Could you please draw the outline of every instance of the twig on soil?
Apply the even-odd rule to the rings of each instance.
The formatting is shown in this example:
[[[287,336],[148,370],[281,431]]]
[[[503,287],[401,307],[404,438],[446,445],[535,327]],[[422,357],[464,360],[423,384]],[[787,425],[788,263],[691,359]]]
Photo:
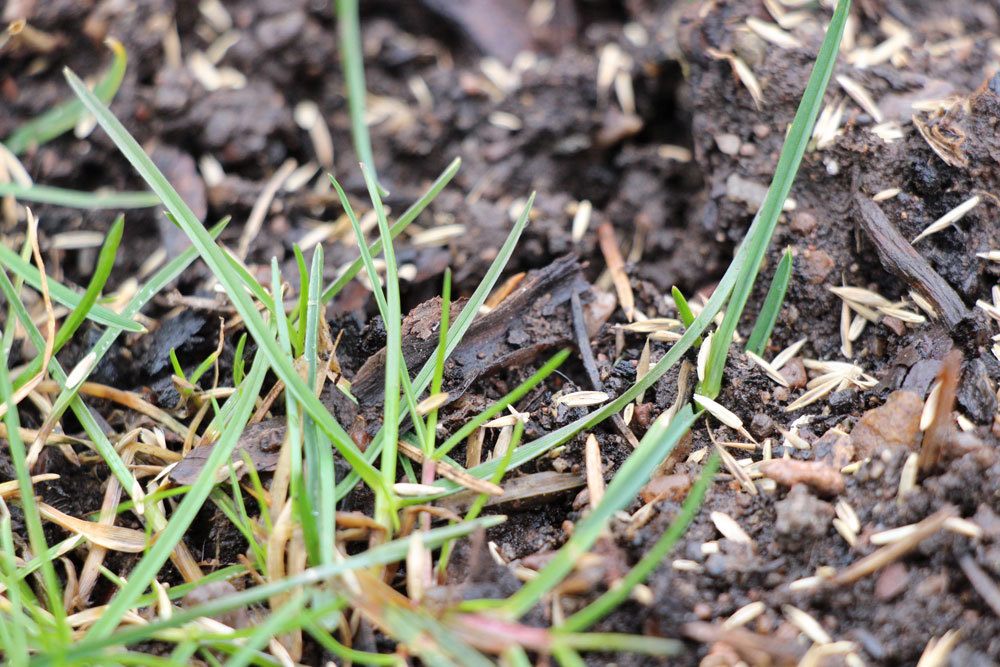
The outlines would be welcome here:
[[[954,328],[967,314],[967,309],[957,293],[906,240],[877,204],[861,194],[856,194],[855,201],[861,213],[860,224],[874,245],[883,264],[890,272],[901,278],[918,292],[927,298],[942,317],[949,328]]]
[[[590,343],[584,314],[578,293],[574,291],[571,295],[571,309],[576,343],[585,369],[595,391],[603,391],[604,389]],[[633,448],[638,446],[639,440],[625,422],[621,415],[617,413],[611,419],[617,429]]]
[[[914,526],[914,530],[902,539],[879,549],[856,562],[833,577],[830,581],[835,586],[850,585],[863,578],[898,560],[911,551],[917,548],[921,542],[935,534],[944,527],[946,521],[950,518],[957,516],[957,511],[954,507],[949,505],[939,510]]]
[[[990,576],[978,565],[973,556],[968,554],[959,559],[959,564],[974,588],[999,618],[1000,616],[1000,589]]]
[[[604,257],[618,296],[620,304],[628,321],[632,322],[634,318],[635,305],[634,296],[628,276],[625,271],[624,259],[618,246],[614,228],[610,223],[604,222],[598,228],[598,238],[601,251]]]

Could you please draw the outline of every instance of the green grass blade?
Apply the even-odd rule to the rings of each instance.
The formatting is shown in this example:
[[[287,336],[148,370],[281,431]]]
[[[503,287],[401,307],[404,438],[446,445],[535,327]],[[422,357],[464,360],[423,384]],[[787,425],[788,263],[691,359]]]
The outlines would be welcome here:
[[[849,11],[850,0],[839,0],[813,68],[806,88],[783,146],[771,185],[752,227],[760,223],[762,231],[752,237],[748,234],[742,245],[749,246],[749,254],[738,275],[726,311],[726,316],[713,338],[709,362],[701,393],[710,397],[716,396],[720,390],[729,346],[751,291],[783,206],[788,196],[812,134],[816,119],[822,105],[824,93],[835,66],[841,39]]]
[[[383,483],[388,489],[396,482],[396,462],[398,454],[398,429],[400,413],[400,374],[402,367],[402,321],[397,264],[390,231],[373,170],[361,164],[362,170],[375,212],[381,240],[384,260],[386,264],[385,291],[386,308],[385,326],[387,337],[386,346],[383,421],[382,430],[384,434],[380,465]],[[391,523],[390,513],[395,502],[389,497],[379,497],[376,503],[376,520],[387,526]],[[353,3],[355,16],[357,11],[356,3]],[[340,6],[350,3],[340,2]],[[378,289],[376,283],[372,289]]]
[[[306,469],[309,477],[316,480],[315,486],[310,485],[315,494],[312,499],[317,510],[317,522],[320,527],[335,526],[335,470],[332,450],[329,443],[314,425],[312,419],[306,416],[304,424],[304,432],[306,439]],[[319,367],[318,339],[321,314],[323,310],[319,299],[323,276],[323,252],[321,243],[316,245],[313,255],[307,293],[308,298],[304,349],[307,361],[307,375],[310,386],[317,386]],[[336,549],[333,530],[319,530],[320,562],[326,564],[333,562],[336,556]]]
[[[764,302],[747,342],[746,350],[759,356],[763,354],[780,312],[790,280],[792,274],[793,260],[791,249],[786,249],[776,270]]]
[[[519,400],[539,384],[560,366],[568,357],[571,351],[565,348],[557,353],[529,378],[517,386],[513,390],[467,422],[436,449],[433,455],[434,460],[440,460],[482,425]]]
[[[532,193],[504,243],[483,279],[477,287],[456,319],[450,326],[445,355],[449,356],[459,344],[495,285],[514,250],[528,222],[535,195]],[[413,382],[414,392],[419,396],[427,387],[433,374],[436,362],[434,357],[429,358]],[[364,454],[370,462],[381,452],[383,433],[380,429]],[[353,473],[338,487],[338,498],[344,497],[358,482],[359,477]],[[444,480],[439,480],[434,483],[456,489],[458,486]],[[489,476],[492,471],[483,474],[482,480]]]
[[[188,206],[134,139],[110,112],[83,84],[68,68],[65,73],[70,85],[119,149],[143,178],[152,191],[156,193],[198,250],[202,258],[222,285],[258,346],[277,376],[285,383],[286,389],[303,407],[327,435],[347,461],[375,491],[376,495],[389,494],[379,474],[360,452],[349,436],[301,378],[266,326],[225,253],[219,248]]]
[[[12,183],[0,183],[0,196],[13,196],[18,199],[31,202],[56,205],[80,209],[127,209],[155,207],[159,205],[159,200],[154,193],[139,191],[105,192],[86,192],[35,184],[27,187]]]
[[[3,417],[7,430],[7,436],[10,458],[14,466],[20,497],[20,502],[32,552],[36,554],[45,554],[48,550],[40,515],[35,500],[35,494],[30,472],[26,461],[27,453],[20,435],[20,423],[17,405],[12,400],[14,391],[7,366],[7,357],[0,361],[0,403],[5,403],[7,408]],[[68,643],[71,639],[71,633],[63,605],[61,588],[51,559],[42,560],[42,578],[49,609],[54,618],[58,641],[63,644]],[[7,325],[3,335],[3,350],[9,349],[15,327],[12,313],[8,313]]]
[[[309,487],[304,464],[304,457],[317,460],[318,454],[309,450],[304,436],[300,405],[290,393],[285,392],[287,438],[290,445],[290,469],[289,484],[294,510],[301,526],[309,562],[317,565],[320,561],[320,542],[322,538],[318,525],[316,498],[319,493]],[[283,309],[272,305],[271,311],[277,323],[279,341],[285,353],[289,356],[293,355],[289,324]],[[281,278],[276,258],[272,258],[272,290],[279,291]],[[303,287],[308,291],[308,285]]]
[[[713,452],[695,483],[689,491],[680,512],[671,523],[667,530],[626,575],[617,584],[583,609],[570,616],[560,627],[559,631],[574,632],[582,632],[603,618],[626,600],[633,589],[648,578],[653,571],[662,564],[666,557],[694,519],[704,500],[705,496],[718,468],[720,459],[717,454]]]
[[[40,116],[24,124],[5,139],[4,144],[15,154],[21,154],[33,146],[39,146],[68,131],[73,129],[85,113],[84,106],[77,100],[68,100]],[[123,79],[127,63],[127,56],[123,45],[116,39],[110,38],[105,42],[113,52],[113,63],[94,88],[94,95],[104,103],[108,105],[119,88]]]
[[[48,371],[64,388],[54,402],[49,417],[59,419],[67,408],[71,408],[100,455],[131,498],[141,505],[142,489],[78,394],[80,384],[70,388],[65,388],[67,375],[56,359],[52,359]],[[179,255],[157,271],[131,298],[122,311],[123,316],[131,320],[149,301],[182,273],[198,255],[194,248],[188,248]],[[18,317],[36,348],[40,349],[44,342],[40,333],[21,303],[14,288],[4,273],[0,271],[0,288],[10,304],[14,304]],[[112,325],[102,334],[88,354],[93,356],[93,368],[100,361],[113,345],[123,330]],[[220,234],[228,222],[228,217],[209,230],[214,239]]]
[[[365,118],[366,98],[367,94],[364,71],[364,61],[362,48],[358,0],[335,0],[342,70],[345,83],[351,127],[351,133],[357,159],[362,163],[376,182],[377,178],[370,136]]]
[[[430,394],[435,395],[442,392],[447,340],[450,323],[451,291],[451,268],[446,268],[444,276],[441,299],[442,303],[440,320],[439,339],[435,355],[435,364],[431,384]],[[438,413],[438,408],[434,408],[427,416],[425,431],[425,436],[421,441],[425,455],[431,455],[435,448],[435,436]]]
[[[79,303],[65,319],[55,335],[52,353],[54,357],[70,339],[79,327],[85,320],[90,309],[94,306],[110,275],[122,236],[124,225],[124,217],[119,215],[109,231],[97,259],[95,270]],[[14,382],[15,391],[42,370],[43,358],[40,354],[27,367]]]
[[[18,254],[0,243],[0,265],[10,271],[36,290],[41,290],[41,275],[37,268]],[[145,332],[144,328],[138,323],[97,304],[88,311],[88,318],[95,322],[107,326],[114,326],[128,332],[139,333]],[[51,297],[56,302],[69,308],[73,309],[79,306],[82,296],[76,292],[49,277],[47,281]]]
[[[621,466],[608,486],[602,499],[585,518],[578,522],[570,538],[534,579],[527,582],[524,586],[501,605],[502,612],[512,617],[520,617],[533,607],[544,594],[560,583],[565,576],[571,572],[579,556],[590,548],[606,527],[614,514],[633,501],[654,470],[672,450],[698,417],[687,404],[668,424],[662,418],[655,421],[636,449]]]
[[[295,330],[292,343],[296,357],[304,355],[305,337],[305,324],[307,320],[309,285],[309,273],[304,256],[298,244],[293,244],[293,251],[299,275],[299,290],[297,308],[297,318],[298,326]]]
[[[685,327],[690,327],[696,319],[687,301],[679,289],[675,285],[672,288],[672,295],[681,321]],[[695,347],[699,347],[702,342],[700,336],[694,343]]]
[[[391,237],[395,238],[411,223],[416,219],[447,185],[454,177],[461,165],[461,158],[455,158],[435,181],[431,185],[422,197],[407,209],[391,227],[390,232]],[[332,283],[323,291],[322,300],[325,304],[342,290],[345,285],[356,276],[363,266],[363,259],[359,257]],[[381,244],[381,240],[377,240],[368,246],[369,252],[376,256]]]
[[[305,594],[300,593],[285,601],[279,609],[271,609],[267,617],[246,640],[236,653],[231,656],[227,663],[227,667],[245,667],[254,659],[258,651],[267,646],[272,637],[277,636],[283,627],[290,622],[303,611]]]

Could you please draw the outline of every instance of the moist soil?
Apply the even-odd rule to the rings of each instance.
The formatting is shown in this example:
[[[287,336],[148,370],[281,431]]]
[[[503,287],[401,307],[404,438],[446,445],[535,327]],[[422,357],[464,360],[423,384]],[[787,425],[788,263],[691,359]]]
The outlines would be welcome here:
[[[1000,246],[1000,39],[1000,5],[994,0],[947,3],[856,1],[845,45],[825,102],[844,107],[836,133],[807,152],[746,312],[757,313],[784,248],[795,254],[794,272],[765,359],[805,337],[800,353],[781,370],[790,387],[779,386],[734,345],[719,402],[742,419],[761,447],[731,450],[737,460],[786,457],[809,462],[836,482],[829,486],[796,475],[747,490],[723,468],[688,532],[640,594],[596,626],[601,630],[681,638],[686,651],[670,664],[790,664],[807,649],[785,604],[812,615],[832,641],[848,640],[865,664],[914,665],[930,640],[959,630],[950,665],[991,665],[1000,661],[996,576],[1000,578],[1000,417],[997,412],[998,357],[992,350],[999,325],[987,315],[1000,265],[975,256]],[[482,278],[530,192],[538,192],[530,223],[505,273],[544,283],[554,264],[572,265],[573,284],[537,293],[549,307],[530,302],[478,335],[484,361],[448,371],[461,396],[442,411],[448,433],[534,372],[560,346],[577,344],[569,291],[583,300],[589,351],[576,351],[557,373],[516,407],[531,414],[524,437],[533,440],[586,412],[554,403],[554,394],[599,388],[615,396],[635,381],[644,335],[622,331],[624,311],[606,307],[613,289],[596,229],[611,224],[639,310],[647,317],[676,317],[670,287],[692,296],[711,293],[761,201],[817,52],[828,10],[783,10],[794,43],[776,44],[748,28],[747,18],[773,23],[775,2],[398,2],[362,2],[363,41],[375,162],[393,212],[410,205],[455,156],[463,158],[461,172],[416,223],[423,229],[461,224],[461,233],[439,244],[418,245],[405,233],[397,244],[409,337],[425,334],[445,268],[452,267],[457,295],[467,297]],[[3,19],[21,18],[55,40],[47,47],[12,40],[0,53],[1,137],[68,96],[61,67],[95,78],[110,61],[102,40],[112,35],[126,45],[130,67],[111,108],[150,153],[203,221],[234,217],[221,239],[234,248],[251,209],[271,175],[285,162],[324,159],[294,116],[298,104],[315,102],[333,139],[332,170],[362,212],[368,208],[350,132],[333,12],[329,1],[223,2],[231,27],[199,11],[197,3],[10,0]],[[144,311],[151,334],[122,340],[97,368],[91,380],[136,392],[168,410],[178,404],[168,351],[190,371],[216,347],[221,320],[232,315],[197,263]],[[701,421],[628,512],[644,512],[615,522],[598,551],[604,557],[558,598],[565,615],[583,607],[639,559],[672,521],[714,435],[723,443],[748,439],[711,420]],[[563,543],[588,504],[582,487],[584,436],[514,474],[560,473],[578,480],[565,491],[498,507],[511,518],[486,536],[512,566],[538,567]],[[295,287],[293,246],[342,214],[322,177],[278,194],[250,248],[246,264],[263,279],[274,255]],[[78,189],[141,189],[141,182],[99,129],[83,140],[66,134],[22,157],[35,182]],[[331,304],[326,314],[346,379],[378,363],[386,335],[369,292],[355,280]],[[70,284],[85,284],[96,250],[56,250],[53,240],[68,231],[106,231],[115,214],[36,205],[49,272]],[[954,410],[962,428],[947,427],[941,453],[911,482],[923,403],[952,348],[961,354]],[[44,500],[77,517],[99,510],[108,471],[90,456],[77,466],[50,447],[39,466],[61,477],[40,487]],[[878,571],[849,584],[823,578],[877,550],[871,535],[922,520],[945,507],[973,523],[932,534]],[[125,287],[155,250],[176,256],[186,241],[158,210],[131,211],[111,283]],[[649,392],[628,425],[610,421],[595,429],[608,481],[654,417],[674,403],[678,372],[672,371]],[[508,567],[492,567],[482,545],[460,549],[440,597],[507,596],[517,585]],[[867,325],[844,357],[841,300],[829,287],[863,287],[924,317],[911,323],[891,314]],[[236,562],[247,543],[208,504],[185,539],[206,570]],[[873,379],[862,387],[847,383],[797,412],[785,408],[806,390],[804,359],[851,362]],[[913,244],[918,270],[908,272],[872,224],[908,240],[974,195],[981,202],[959,222]],[[208,51],[228,29],[237,38],[216,63],[246,79],[209,91],[190,65],[191,54]],[[341,225],[323,233],[328,278],[356,255],[350,231]],[[109,403],[90,401],[110,431],[120,433],[151,421]],[[378,411],[331,405],[360,441],[377,425]],[[850,504],[861,524],[852,546],[833,524],[837,502]],[[87,328],[61,356],[66,368],[87,351],[99,332]],[[752,601],[766,608],[739,631],[720,624]],[[594,205],[588,228],[574,238],[571,221],[582,199]],[[241,329],[225,330],[222,375],[227,378]],[[727,513],[749,537],[720,534],[711,512]],[[591,664],[648,664],[648,658],[592,654]],[[344,510],[369,510],[370,498],[360,491],[345,499]],[[20,245],[25,228],[5,221],[4,243]],[[124,575],[135,558],[117,553],[104,563]],[[533,624],[551,625],[551,605],[526,617]],[[225,176],[207,177],[202,156],[217,159]],[[851,80],[868,93],[877,109],[847,89]],[[935,310],[936,318],[914,305],[913,290]],[[734,57],[753,71],[753,80],[738,74]],[[97,605],[114,592],[106,585],[93,594]],[[0,477],[14,478],[4,449]],[[882,218],[858,201],[876,198]],[[670,344],[651,343],[654,363]],[[877,56],[891,38],[905,44]]]

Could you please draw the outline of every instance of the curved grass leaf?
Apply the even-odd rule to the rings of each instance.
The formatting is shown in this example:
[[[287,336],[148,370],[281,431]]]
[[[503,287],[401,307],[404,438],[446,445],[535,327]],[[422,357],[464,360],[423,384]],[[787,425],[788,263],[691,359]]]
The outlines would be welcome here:
[[[24,124],[5,139],[4,144],[15,154],[21,154],[33,146],[39,146],[74,128],[86,111],[83,104],[78,100],[68,100],[40,116]],[[105,43],[113,51],[113,62],[101,79],[94,87],[94,95],[107,105],[118,90],[123,79],[127,63],[127,56],[123,45],[117,39],[109,38]]]

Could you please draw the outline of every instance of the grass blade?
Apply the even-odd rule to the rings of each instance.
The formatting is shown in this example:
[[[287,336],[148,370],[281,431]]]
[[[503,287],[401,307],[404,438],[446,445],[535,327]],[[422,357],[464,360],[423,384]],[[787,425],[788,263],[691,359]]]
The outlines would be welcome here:
[[[14,154],[21,154],[33,146],[39,146],[74,128],[86,111],[80,100],[70,100],[53,108],[44,114],[26,123],[7,137],[4,143]],[[105,43],[113,51],[113,62],[99,82],[95,85],[93,94],[105,104],[109,103],[119,88],[123,79],[127,63],[127,56],[123,45],[117,39],[109,38]]]
[[[120,214],[112,225],[98,256],[94,272],[88,285],[78,304],[65,319],[56,334],[52,353],[53,357],[63,348],[87,317],[87,313],[95,304],[103,289],[112,270],[124,228],[124,218]],[[43,357],[39,356],[33,360],[14,382],[15,391],[42,370]]]
[[[420,199],[408,208],[390,228],[390,234],[392,238],[397,237],[409,224],[413,222],[447,185],[454,177],[461,165],[461,158],[455,158],[435,181],[431,185]],[[342,290],[345,285],[356,276],[363,266],[363,261],[361,256],[350,265],[348,269],[324,290],[321,300],[326,303]],[[381,241],[377,240],[368,246],[369,252],[376,256],[381,246]]]
[[[357,158],[377,183],[376,171],[368,126],[365,119],[366,89],[358,4],[358,0],[335,0],[342,69],[345,83],[351,127],[352,138]],[[379,185],[380,194],[384,194]]]
[[[560,626],[559,630],[569,632],[582,632],[603,618],[625,601],[637,584],[644,582],[654,570],[659,567],[693,520],[703,502],[709,486],[714,477],[719,465],[719,457],[714,451],[703,468],[699,477],[688,493],[680,512],[671,523],[667,530],[626,575],[618,582],[614,588],[602,594],[599,598],[571,616]]]
[[[760,232],[746,238],[741,246],[748,246],[749,253],[736,278],[724,320],[712,340],[712,350],[701,393],[713,398],[719,393],[729,346],[752,288],[784,203],[788,196],[812,134],[816,119],[823,102],[824,93],[836,63],[840,42],[849,11],[850,0],[839,0],[813,68],[806,88],[783,146],[771,185],[751,229],[760,225]]]
[[[332,450],[329,443],[316,427],[311,418],[306,416],[304,423],[304,430],[306,454],[307,489],[311,492],[311,500],[317,511],[317,522],[319,527],[335,525],[335,470]],[[313,255],[309,283],[304,348],[308,366],[307,375],[310,387],[316,387],[319,365],[318,339],[322,308],[319,301],[323,272],[323,253],[321,244],[317,244]],[[333,530],[319,530],[319,562],[326,564],[334,562],[336,549]]]
[[[212,617],[249,606],[300,587],[316,587],[345,573],[405,560],[409,545],[409,538],[401,538],[374,547],[331,564],[318,566],[276,582],[261,585],[193,607],[175,611],[170,619],[159,619],[146,625],[125,627],[110,635],[91,632],[65,655],[39,655],[37,662],[39,666],[54,665],[61,658],[76,662],[89,657],[99,656],[105,648],[126,646],[146,640],[167,629],[178,627],[201,617]],[[433,529],[421,535],[427,548],[434,548],[447,541],[461,538],[478,530],[492,528],[504,522],[506,517],[495,515],[478,519],[473,522]]]
[[[27,453],[20,435],[20,423],[17,406],[12,399],[14,390],[10,379],[6,357],[0,363],[0,401],[8,407],[3,417],[6,427],[10,458],[14,466],[20,497],[20,502],[32,552],[36,554],[45,554],[48,549],[39,511],[35,501],[35,493],[26,461]],[[59,641],[64,644],[70,641],[71,636],[63,604],[61,591],[52,560],[47,558],[42,561],[43,587],[46,593],[49,610],[54,617]],[[15,326],[10,312],[7,318],[7,325],[3,335],[3,350],[9,349],[12,340]]]
[[[750,267],[757,267],[774,231],[775,218],[769,219],[758,213],[723,277],[702,310],[680,338],[643,378],[614,400],[585,416],[521,447],[514,453],[510,466],[516,468],[567,441],[583,430],[590,428],[622,410],[640,394],[652,387],[692,346],[722,308],[737,282]],[[811,101],[804,113],[802,104],[788,139],[783,147],[779,164],[789,163],[797,154],[801,160],[801,139],[810,135],[802,125],[814,118],[834,61],[850,5],[849,0],[840,0],[823,42],[818,60],[806,91]],[[480,479],[487,479],[497,467],[497,461],[489,461],[467,471]],[[439,480],[436,484],[453,492],[462,487],[445,480]],[[786,173],[783,181],[790,181],[771,190],[790,188],[791,175]],[[775,198],[774,209],[780,209],[783,198]],[[772,198],[770,190],[767,201]]]
[[[768,340],[779,315],[792,274],[793,260],[791,249],[786,249],[775,272],[763,305],[760,311],[746,346],[746,350],[759,356],[763,355]]]
[[[18,199],[38,203],[42,203],[81,209],[123,209],[156,207],[160,204],[159,200],[154,193],[139,191],[107,192],[86,192],[41,185],[26,187],[13,183],[0,183],[0,196],[13,196]]]
[[[34,289],[41,290],[41,277],[37,268],[24,259],[18,254],[0,243],[0,265],[15,274]],[[145,332],[145,328],[138,323],[114,312],[96,303],[88,312],[88,318],[97,323],[107,326],[113,326],[127,332],[138,333]],[[72,309],[78,307],[81,301],[81,295],[49,277],[47,281],[52,300]]]
[[[687,404],[669,423],[660,418],[653,424],[636,449],[621,466],[608,486],[603,498],[584,519],[578,522],[570,538],[534,579],[529,581],[517,592],[500,605],[502,612],[511,617],[520,617],[534,606],[543,595],[557,585],[573,568],[579,555],[588,550],[606,528],[613,515],[632,502],[642,487],[649,479],[653,471],[673,449],[694,422],[697,416]]]

